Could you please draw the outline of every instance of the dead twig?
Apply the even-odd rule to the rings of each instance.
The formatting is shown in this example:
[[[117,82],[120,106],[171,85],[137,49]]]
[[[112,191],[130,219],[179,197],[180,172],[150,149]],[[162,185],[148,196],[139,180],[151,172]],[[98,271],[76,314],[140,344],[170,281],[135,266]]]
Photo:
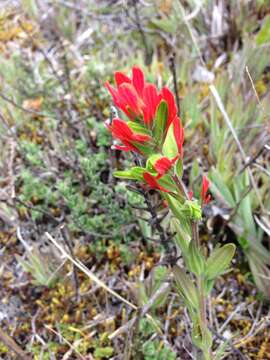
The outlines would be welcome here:
[[[169,58],[170,68],[173,78],[174,90],[177,106],[178,111],[178,115],[180,115],[180,100],[178,91],[177,78],[175,62],[175,52],[174,54],[173,52]]]
[[[18,359],[25,360],[31,360],[32,358],[26,354],[16,342],[0,328],[0,340],[13,352],[18,356]]]
[[[248,167],[255,163],[255,162],[259,156],[263,153],[266,148],[266,144],[264,144],[259,150],[250,160],[246,162],[244,166],[240,169],[239,174],[240,174]]]
[[[211,331],[216,338],[223,341],[227,343],[228,345],[232,350],[232,352],[239,356],[242,360],[247,360],[247,358],[240,350],[235,347],[231,340],[229,340],[216,331],[214,328],[210,328]]]
[[[153,295],[149,300],[146,305],[143,306],[140,310],[137,315],[109,336],[109,339],[112,340],[121,334],[127,331],[133,326],[134,326],[138,319],[146,315],[147,313],[151,308],[157,299],[168,290],[170,286],[170,282],[164,282],[160,287]]]
[[[137,4],[138,0],[133,0],[133,4],[135,16],[135,23],[139,33],[140,33],[143,45],[145,49],[145,63],[146,65],[150,65],[152,60],[152,54],[151,50],[148,45],[145,33],[141,24],[141,21]]]

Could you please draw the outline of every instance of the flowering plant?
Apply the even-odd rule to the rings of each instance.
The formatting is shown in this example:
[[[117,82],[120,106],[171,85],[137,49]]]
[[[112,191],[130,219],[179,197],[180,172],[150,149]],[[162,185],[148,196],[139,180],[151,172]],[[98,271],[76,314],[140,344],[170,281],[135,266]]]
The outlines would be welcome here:
[[[203,175],[200,199],[194,199],[193,192],[187,190],[182,180],[183,174],[183,154],[184,130],[178,112],[173,93],[165,86],[159,92],[154,84],[147,83],[143,73],[138,67],[133,66],[131,78],[120,72],[115,72],[115,79],[116,87],[111,86],[107,81],[105,85],[112,96],[114,104],[127,116],[128,122],[116,117],[106,121],[106,125],[114,138],[122,144],[113,145],[115,149],[135,152],[145,159],[145,166],[135,166],[127,170],[114,172],[116,177],[131,179],[140,182],[150,189],[157,190],[166,202],[172,214],[171,224],[174,232],[176,245],[181,252],[185,263],[185,268],[172,264],[172,271],[175,282],[175,286],[187,306],[192,323],[192,337],[194,345],[199,348],[205,360],[215,358],[212,352],[212,337],[207,322],[206,297],[210,294],[215,278],[224,273],[229,266],[235,251],[235,246],[231,244],[216,248],[210,256],[206,257],[200,243],[198,228],[198,223],[202,218],[202,208],[212,199],[208,193],[209,183],[207,178]]]

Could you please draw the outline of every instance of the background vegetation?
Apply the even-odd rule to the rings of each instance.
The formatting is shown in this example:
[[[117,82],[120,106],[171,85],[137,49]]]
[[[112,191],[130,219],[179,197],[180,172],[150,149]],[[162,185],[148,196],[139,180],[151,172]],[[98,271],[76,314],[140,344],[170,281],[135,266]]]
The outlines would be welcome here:
[[[201,173],[208,173],[214,199],[205,211],[206,219],[200,228],[202,238],[211,250],[218,241],[237,243],[237,252],[232,269],[215,287],[211,309],[211,325],[216,346],[226,339],[228,348],[225,359],[270,359],[269,313],[270,283],[270,254],[269,250],[270,222],[270,144],[269,106],[270,7],[268,1],[192,1],[163,0],[153,1],[122,0],[102,1],[56,1],[22,0],[18,1],[3,1],[0,12],[0,167],[0,245],[0,295],[0,353],[2,359],[15,359],[19,356],[40,359],[196,359],[191,348],[191,342],[184,328],[189,325],[187,315],[173,289],[167,290],[168,306],[162,300],[147,309],[156,320],[154,324],[134,311],[133,307],[112,295],[93,278],[93,274],[136,307],[146,306],[157,289],[165,284],[169,259],[165,256],[164,246],[173,254],[174,249],[173,232],[167,227],[168,215],[154,192],[149,194],[113,177],[112,172],[135,160],[131,156],[111,149],[112,141],[103,123],[110,115],[110,97],[104,87],[104,81],[113,80],[113,72],[119,70],[128,72],[134,64],[143,68],[149,81],[168,86],[178,94],[181,116],[185,129],[184,159],[187,185],[199,192]],[[70,261],[69,256],[92,271],[88,275]],[[60,253],[45,233],[49,233],[64,251]]]

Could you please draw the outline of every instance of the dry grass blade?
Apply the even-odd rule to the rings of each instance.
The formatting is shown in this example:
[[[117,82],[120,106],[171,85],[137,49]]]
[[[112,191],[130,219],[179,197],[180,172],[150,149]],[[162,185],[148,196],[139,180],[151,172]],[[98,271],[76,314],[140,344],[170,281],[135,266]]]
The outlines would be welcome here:
[[[131,328],[135,323],[138,317],[141,317],[145,315],[153,305],[156,300],[169,289],[170,285],[167,281],[157,290],[149,300],[142,308],[139,314],[133,318],[109,336],[109,339],[112,340],[119,335],[124,332]],[[159,329],[156,322],[152,323],[159,331]]]
[[[57,242],[50,234],[46,232],[45,234],[50,241],[55,245],[62,254],[62,255],[68,259],[78,268],[83,272],[94,282],[102,288],[114,296],[118,298],[118,299],[126,304],[135,310],[138,310],[138,307],[124,298],[113,290],[111,289],[99,279],[85,266],[78,260],[73,259],[65,250],[62,246],[60,246]]]
[[[48,239],[55,245],[62,254],[63,256],[69,260],[78,268],[83,272],[94,282],[99,286],[118,299],[135,310],[139,310],[139,308],[134,304],[124,298],[105,284],[95,275],[83,264],[78,260],[73,259],[72,256],[67,253],[63,247],[59,245],[55,239],[48,233],[46,232],[45,234]],[[153,323],[157,326],[156,322],[155,321],[152,317],[151,315],[146,313],[145,316]]]
[[[246,72],[251,83],[252,87],[253,90],[256,97],[258,103],[262,110],[264,110],[258,94],[254,83],[248,68],[248,66],[246,66]]]
[[[255,217],[254,215],[255,220],[259,226],[263,229],[268,236],[270,236],[270,222],[268,222],[266,218],[259,219],[259,217],[255,215]]]
[[[86,358],[76,349],[76,347],[72,344],[59,333],[49,326],[45,324],[44,326],[49,330],[59,337],[64,342],[69,346],[71,350],[75,352],[79,357],[79,358],[83,360],[84,359]],[[79,345],[78,342],[77,345]]]

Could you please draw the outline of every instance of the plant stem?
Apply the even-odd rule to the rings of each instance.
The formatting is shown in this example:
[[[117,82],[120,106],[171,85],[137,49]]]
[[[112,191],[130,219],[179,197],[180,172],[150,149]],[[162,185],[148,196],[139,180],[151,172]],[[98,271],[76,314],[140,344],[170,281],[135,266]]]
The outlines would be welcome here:
[[[196,277],[197,284],[199,296],[199,321],[201,334],[203,338],[209,330],[208,325],[206,306],[206,297],[204,287],[204,280],[202,275]],[[180,195],[183,195],[187,200],[189,199],[187,190],[182,180],[176,175],[172,177],[179,190]],[[192,232],[192,236],[199,251],[201,247],[198,228],[198,224],[195,220],[191,222]],[[211,347],[206,347],[203,351],[204,360],[212,360],[213,358]]]
[[[197,280],[198,291],[199,295],[199,314],[200,320],[199,318],[201,334],[203,339],[205,332],[209,331],[208,326],[207,314],[206,307],[206,299],[203,280],[203,276],[199,275],[196,280]],[[192,224],[192,230],[193,238],[198,248],[199,250],[200,248],[200,241],[198,229],[198,225],[197,223],[193,221]],[[207,348],[203,351],[205,360],[209,360],[213,359],[211,348],[209,348],[211,347]]]

